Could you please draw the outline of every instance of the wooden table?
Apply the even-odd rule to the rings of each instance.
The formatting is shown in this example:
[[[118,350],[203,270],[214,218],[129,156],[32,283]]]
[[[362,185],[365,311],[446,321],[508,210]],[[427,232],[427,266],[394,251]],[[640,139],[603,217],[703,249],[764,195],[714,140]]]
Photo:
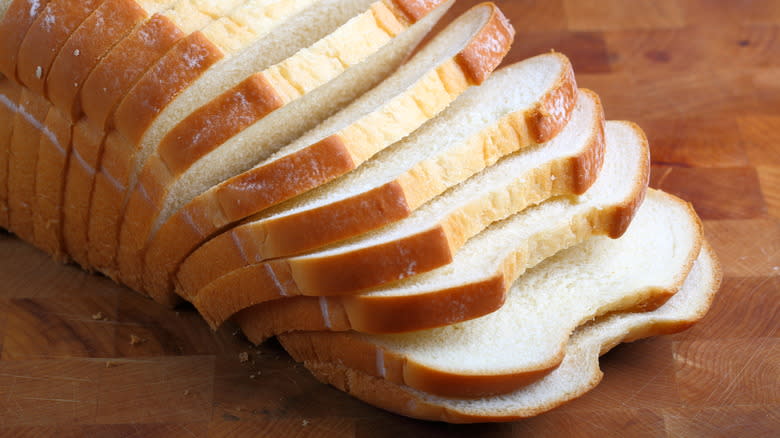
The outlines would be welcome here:
[[[620,346],[602,359],[606,379],[592,393],[551,413],[530,420],[507,424],[456,426],[410,420],[372,408],[314,380],[274,342],[254,349],[230,326],[213,334],[192,309],[167,310],[107,280],[55,262],[10,235],[0,235],[0,436],[363,436],[520,436],[530,432],[538,436],[780,436],[780,100],[780,1],[714,0],[507,0],[499,2],[519,31],[510,62],[553,48],[572,57],[580,85],[600,92],[610,119],[631,119],[643,125],[651,141],[654,161],[652,184],[690,200],[705,221],[707,234],[722,260],[726,279],[709,315],[701,324],[682,334]],[[459,0],[458,12],[475,2]]]

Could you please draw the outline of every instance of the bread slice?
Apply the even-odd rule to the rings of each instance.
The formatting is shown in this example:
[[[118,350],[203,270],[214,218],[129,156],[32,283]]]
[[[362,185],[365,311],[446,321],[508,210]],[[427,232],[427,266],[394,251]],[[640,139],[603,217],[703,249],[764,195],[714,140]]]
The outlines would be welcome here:
[[[248,126],[242,123],[243,117],[223,116],[224,111],[211,105],[221,101],[222,97],[193,114],[211,120],[211,115],[216,115],[215,130],[198,131],[201,139],[184,134],[183,143],[192,146],[175,152],[164,139],[156,154],[148,160],[131,195],[124,215],[120,241],[119,265],[123,281],[139,290],[143,289],[141,278],[143,267],[143,251],[149,239],[156,231],[160,221],[212,186],[249,168],[301,134],[305,130],[378,82],[394,69],[429,29],[430,22],[423,24],[427,17],[405,31],[404,26],[398,27],[399,36],[389,39],[372,55],[359,64],[350,65],[351,41],[336,38],[337,32],[293,58],[299,58],[309,51],[317,55],[325,49],[319,43],[334,38],[324,46],[342,46],[339,50],[326,49],[327,57],[339,55],[338,67],[333,71],[307,66],[307,61],[290,65],[286,60],[287,73],[281,75],[280,64],[253,76],[237,88],[241,88],[248,83],[274,85],[272,95],[280,98],[277,103],[267,108],[251,108],[246,119],[252,124]],[[229,126],[224,133],[219,128],[223,120],[233,120],[239,124],[238,129]],[[243,105],[227,102],[227,107],[236,109],[237,114],[247,114]],[[283,87],[297,83],[304,95],[300,95]],[[472,24],[484,16],[476,12],[470,15]],[[242,131],[231,138],[223,136],[238,131]],[[309,72],[326,73],[309,77]],[[399,25],[403,17],[395,16]],[[479,11],[496,9],[488,6]],[[430,14],[442,11],[440,6]],[[331,73],[339,73],[331,81]],[[318,86],[320,80],[328,81]]]
[[[639,313],[624,313],[607,316],[578,329],[567,343],[564,358],[560,366],[538,381],[508,394],[476,399],[464,399],[439,397],[349,368],[336,362],[311,361],[306,363],[307,368],[321,381],[328,383],[370,404],[400,414],[420,419],[458,423],[512,421],[541,414],[579,397],[595,387],[603,376],[599,366],[599,357],[621,342],[628,342],[647,337],[678,332],[686,329],[704,317],[719,287],[722,276],[715,254],[709,246],[705,244],[694,266],[679,292],[657,310]]]
[[[432,394],[448,397],[480,397],[510,392],[537,380],[556,368],[564,357],[566,343],[576,328],[596,318],[613,312],[636,311],[656,308],[679,290],[699,253],[703,239],[700,220],[688,204],[670,195],[651,191],[622,239],[595,237],[578,246],[555,255],[520,277],[510,290],[505,304],[497,311],[478,319],[441,328],[403,334],[383,335],[368,335],[351,332],[300,332],[281,335],[279,340],[297,361],[336,362],[365,373]]]
[[[508,288],[528,269],[561,250],[581,242],[594,235],[608,235],[614,239],[622,235],[644,197],[649,173],[646,145],[634,157],[637,163],[616,158],[624,152],[611,145],[607,152],[603,169],[593,186],[584,194],[576,198],[560,198],[547,201],[492,225],[470,240],[455,254],[451,263],[435,270],[357,295],[336,297],[298,297],[273,301],[249,308],[239,313],[236,319],[251,342],[259,343],[271,336],[290,331],[351,330],[367,333],[393,333],[414,331],[449,325],[479,317],[497,310],[504,304]],[[635,129],[628,125],[609,121],[606,132],[613,134],[617,130]]]
[[[9,156],[14,124],[14,120],[21,89],[13,80],[4,78],[0,80],[0,227],[9,229],[8,185]]]
[[[510,156],[426,204],[407,218],[334,247],[301,256],[252,264],[224,275],[200,290],[181,294],[190,299],[209,323],[216,326],[235,313],[253,305],[287,296],[305,295],[318,296],[357,294],[366,289],[426,272],[450,263],[455,252],[470,238],[494,222],[505,218],[553,196],[583,193],[595,180],[601,168],[604,148],[603,115],[597,96],[590,91],[582,91],[570,121],[561,133],[548,143]]]
[[[254,216],[245,223],[211,239],[186,258],[178,270],[177,277],[182,291],[196,291],[222,275],[246,265],[246,260],[258,262],[262,260],[299,254],[376,229],[406,217],[429,200],[494,163],[505,154],[551,140],[568,122],[576,100],[576,86],[570,62],[562,54],[549,54],[532,58],[496,72],[482,85],[468,90],[440,115],[406,138],[338,180],[300,196],[282,206]],[[186,208],[177,213],[164,227],[177,227],[179,238],[185,241],[197,239],[200,234],[192,227],[201,216]],[[149,249],[149,256],[159,252],[158,262],[165,256],[175,260],[181,252],[178,242],[158,242]],[[161,230],[158,241],[164,236]],[[562,104],[564,111],[557,110]]]
[[[0,22],[0,35],[4,35],[0,40],[0,72],[7,78],[14,80],[18,82],[17,69],[17,62],[19,49],[26,35],[29,28],[48,4],[50,0],[12,0],[14,1],[3,0],[0,4],[3,4],[4,13]]]
[[[483,80],[501,61],[512,44],[513,30],[496,6],[478,7],[489,17],[485,23],[468,30],[468,25],[476,21],[466,15],[447,29],[390,78],[299,139],[286,146],[248,171],[220,183],[198,196],[167,220],[165,211],[155,225],[163,224],[150,243],[146,255],[146,290],[154,295],[172,291],[170,277],[185,256],[205,240],[228,225],[328,182],[356,168],[372,156],[415,131],[428,120],[435,117],[470,86]],[[471,71],[465,60],[476,57],[490,60],[481,64],[477,72]],[[496,40],[495,44],[483,46],[484,39]],[[476,55],[487,46],[486,53]]]
[[[45,96],[45,84],[51,65],[58,53],[72,33],[86,19],[87,19],[104,0],[50,0],[28,28],[25,36],[19,47],[16,69],[19,81],[37,95]]]
[[[37,245],[34,234],[33,211],[35,192],[35,174],[37,163],[38,149],[41,133],[46,130],[43,124],[50,106],[46,100],[28,89],[22,88],[14,119],[12,140],[9,147],[8,170],[8,187],[9,229],[26,241]]]
[[[35,240],[42,249],[59,261],[64,261],[68,259],[65,248],[62,225],[64,205],[63,201],[68,163],[70,157],[72,126],[67,116],[55,107],[51,107],[44,123],[46,129],[40,137],[37,165],[35,176],[35,207],[33,211],[33,220]]]

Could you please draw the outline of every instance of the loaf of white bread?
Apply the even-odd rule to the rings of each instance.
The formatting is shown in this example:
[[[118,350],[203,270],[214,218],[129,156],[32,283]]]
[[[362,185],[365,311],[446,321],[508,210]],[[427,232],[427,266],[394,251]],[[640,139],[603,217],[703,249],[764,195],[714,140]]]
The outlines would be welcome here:
[[[721,271],[692,206],[670,195],[649,189],[650,148],[641,128],[629,122],[607,122],[597,94],[577,87],[570,60],[552,51],[497,70],[513,41],[514,29],[495,4],[484,2],[460,16],[417,48],[455,0],[0,0],[0,226],[63,261],[102,273],[166,305],[190,300],[213,328],[233,317],[253,343],[274,336],[319,379],[383,409],[422,419],[452,422],[508,421],[539,414],[587,392],[601,378],[597,358],[618,343],[681,330],[703,317],[721,281]]]

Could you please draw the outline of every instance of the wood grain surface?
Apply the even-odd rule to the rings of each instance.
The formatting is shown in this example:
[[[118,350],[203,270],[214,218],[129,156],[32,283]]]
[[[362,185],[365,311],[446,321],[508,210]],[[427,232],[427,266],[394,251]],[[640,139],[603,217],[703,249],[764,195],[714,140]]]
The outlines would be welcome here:
[[[534,419],[504,424],[458,426],[412,420],[377,410],[316,381],[272,342],[255,349],[232,326],[213,333],[191,308],[170,311],[107,280],[58,263],[12,236],[0,233],[0,436],[198,437],[289,436],[395,437],[400,436],[513,436],[734,437],[780,437],[780,103],[780,0],[506,0],[498,2],[519,31],[509,63],[553,48],[572,57],[580,85],[601,93],[609,119],[633,119],[645,129],[651,142],[654,162],[652,184],[691,201],[705,222],[706,233],[722,261],[725,274],[723,287],[706,319],[685,333],[620,346],[601,359],[606,378],[594,391],[564,407]],[[477,2],[460,0],[453,14]]]

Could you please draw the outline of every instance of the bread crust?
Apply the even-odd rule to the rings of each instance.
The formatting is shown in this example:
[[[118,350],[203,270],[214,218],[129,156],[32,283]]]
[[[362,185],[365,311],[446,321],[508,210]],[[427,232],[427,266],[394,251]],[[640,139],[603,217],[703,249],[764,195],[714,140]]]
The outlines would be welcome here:
[[[69,37],[88,16],[93,13],[103,0],[81,0],[77,2],[66,0],[51,0],[30,26],[19,48],[17,66],[17,73],[19,82],[40,96],[47,96],[46,79],[53,61]]]
[[[35,196],[35,175],[42,124],[48,113],[50,105],[44,98],[23,87],[18,104],[24,113],[18,112],[14,115],[12,140],[9,147],[8,168],[8,187],[9,229],[26,241],[37,245],[34,234],[33,213],[33,200]]]
[[[558,399],[544,402],[531,406],[510,408],[503,412],[479,413],[475,410],[461,409],[446,404],[446,399],[440,402],[424,393],[385,378],[377,377],[336,361],[327,361],[312,357],[304,363],[317,379],[352,395],[372,405],[406,416],[427,420],[460,423],[512,421],[537,415],[546,412],[583,395],[596,386],[600,382],[602,375],[597,366],[586,367],[584,363],[579,363],[575,366],[580,370],[587,369],[587,374],[574,383],[574,388],[563,388]],[[621,342],[630,342],[647,337],[675,333],[685,330],[702,318],[710,306],[722,278],[722,273],[714,253],[706,241],[702,249],[702,255],[712,260],[713,268],[709,275],[706,293],[703,302],[699,303],[691,314],[657,320],[649,315],[644,321],[633,325],[619,335],[600,340],[601,345],[592,350],[594,360]],[[601,318],[592,324],[598,324],[607,318]],[[558,379],[553,373],[548,379]],[[569,351],[571,344],[567,349],[567,354],[575,354]]]
[[[266,259],[295,255],[375,229],[406,217],[418,207],[442,192],[453,184],[432,180],[429,176],[434,172],[427,168],[429,163],[423,161],[392,181],[363,193],[327,205],[274,219],[253,221],[237,226],[228,232],[215,236],[187,257],[177,270],[178,292],[188,296],[222,275],[244,266],[247,260],[256,262]],[[470,176],[466,169],[481,169],[494,163],[502,155],[552,139],[568,122],[577,99],[577,88],[570,62],[565,56],[556,54],[562,64],[562,75],[532,108],[507,115],[494,126],[483,132],[479,138],[469,139],[466,147],[458,151],[459,163],[450,163],[452,168],[464,169],[461,180]],[[179,231],[184,230],[188,235],[179,241],[187,242],[190,237],[203,239],[209,235],[201,230],[208,230],[209,215],[204,212],[210,209],[211,223],[226,223],[222,210],[213,198],[201,205],[193,203],[174,216],[166,227]],[[172,236],[157,246],[172,249],[177,247]],[[545,123],[544,131],[535,126],[539,123]],[[454,179],[451,168],[448,173],[450,181]],[[563,112],[550,109],[563,107]],[[158,265],[163,257],[156,257]],[[160,237],[167,235],[161,232]]]
[[[181,210],[175,215],[188,215],[192,226],[207,236],[213,235],[228,225],[332,180],[350,171],[380,150],[411,132],[443,109],[467,88],[478,83],[467,79],[468,73],[452,60],[448,60],[420,78],[417,83],[377,109],[334,134],[294,153],[259,165],[210,189]],[[147,274],[147,289],[163,291],[171,288],[170,276],[184,257],[202,242],[171,238],[178,233],[173,224],[180,225],[183,221],[169,218],[170,225],[164,224],[158,235],[170,234],[168,238],[154,239],[146,258]],[[482,8],[489,8],[489,18],[460,53],[482,50],[485,40],[496,40],[495,44],[480,65],[468,67],[487,69],[479,76],[483,81],[501,61],[511,45],[514,31],[496,6],[489,3]],[[215,197],[222,211],[203,222],[193,222],[202,217],[193,211],[203,212],[202,204],[211,206],[216,203],[208,197]],[[374,134],[376,126],[382,126],[382,135]],[[396,114],[405,114],[402,119]]]
[[[62,221],[64,190],[71,148],[71,123],[66,115],[52,106],[47,116],[45,124],[52,136],[42,135],[40,139],[35,186],[36,193],[35,206],[33,214],[35,238],[42,249],[53,256],[57,260],[63,262],[68,259],[64,243],[62,229]]]
[[[113,127],[113,113],[121,100],[145,72],[185,35],[170,19],[161,14],[155,14],[147,21],[124,38],[104,57],[88,76],[80,92],[83,112],[94,126],[107,130]],[[126,56],[132,52],[135,56]]]
[[[105,0],[79,27],[69,38],[53,62],[46,82],[49,100],[72,121],[76,121],[81,114],[81,103],[78,98],[84,81],[92,70],[108,52],[117,43],[148,17],[146,11],[140,7],[135,0]]]
[[[88,258],[88,239],[87,232],[94,179],[97,164],[103,149],[101,146],[105,139],[105,134],[101,131],[92,128],[86,120],[83,119],[73,127],[71,157],[69,161],[64,194],[63,225],[63,234],[68,254],[86,270],[93,270]]]
[[[41,12],[45,9],[50,0],[14,0],[9,7],[0,23],[0,35],[4,36],[0,40],[0,72],[7,78],[12,79],[18,83],[17,66],[18,52],[28,30]]]
[[[16,105],[20,98],[21,88],[13,81],[3,77],[0,81],[0,108],[0,227],[9,229],[8,181],[10,146],[12,140],[15,116],[11,105]]]
[[[552,196],[578,194],[578,190],[590,187],[597,177],[598,172],[583,172],[584,168],[600,169],[604,154],[603,114],[597,96],[588,90],[583,93],[590,93],[596,108],[593,115],[591,131],[581,150],[569,156],[560,157],[546,162],[510,184],[495,191],[508,194],[506,202],[496,201],[493,196],[485,195],[477,200],[471,200],[445,216],[438,223],[394,239],[329,255],[313,255],[277,260],[271,263],[253,263],[248,256],[243,262],[248,266],[229,272],[188,297],[210,325],[217,326],[237,312],[247,308],[246,303],[258,304],[266,301],[274,293],[280,296],[304,295],[317,296],[355,295],[366,289],[426,272],[450,263],[455,252],[471,237],[494,222]],[[270,277],[273,283],[263,287],[254,285],[248,280],[262,275],[263,279]],[[583,159],[596,159],[598,163],[582,166]],[[284,271],[268,273],[281,263],[285,265]],[[232,295],[241,298],[233,301]]]

